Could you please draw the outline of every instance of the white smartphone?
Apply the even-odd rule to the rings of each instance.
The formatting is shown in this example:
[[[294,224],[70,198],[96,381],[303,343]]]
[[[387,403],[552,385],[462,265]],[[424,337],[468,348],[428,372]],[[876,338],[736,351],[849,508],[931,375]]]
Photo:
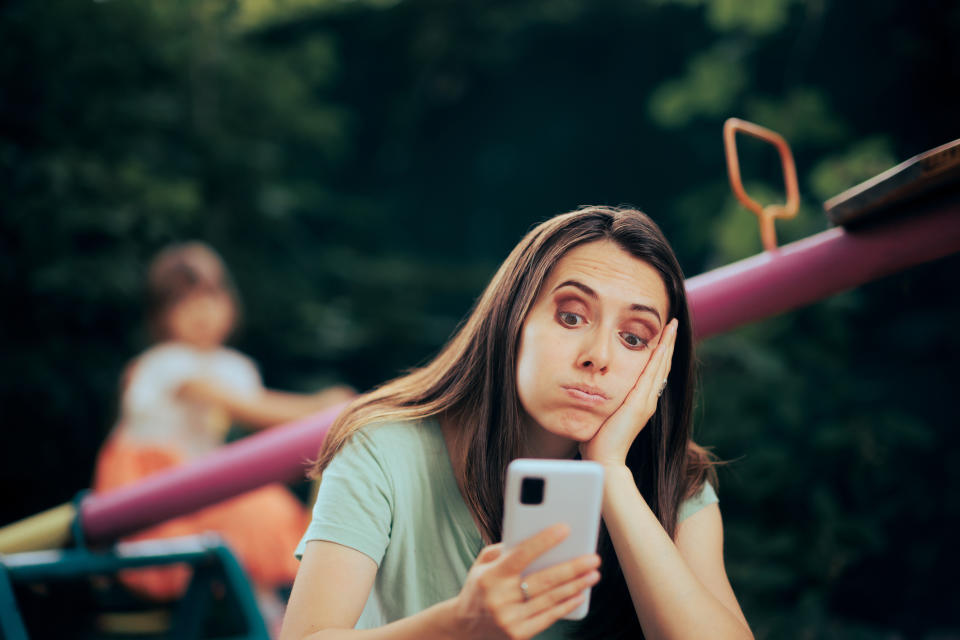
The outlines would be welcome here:
[[[504,547],[508,550],[541,531],[557,523],[566,523],[570,528],[570,535],[558,545],[534,560],[522,574],[527,575],[568,560],[595,552],[597,547],[602,503],[604,471],[601,464],[585,461],[536,459],[516,459],[508,466],[505,492],[503,534]],[[590,589],[585,589],[585,601],[564,619],[579,620],[585,617],[589,609]]]

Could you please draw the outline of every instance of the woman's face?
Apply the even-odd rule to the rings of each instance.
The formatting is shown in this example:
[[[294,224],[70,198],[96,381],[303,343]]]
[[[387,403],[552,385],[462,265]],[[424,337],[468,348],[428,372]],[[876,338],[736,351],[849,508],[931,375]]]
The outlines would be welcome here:
[[[236,317],[236,312],[233,301],[227,292],[220,290],[205,291],[201,290],[189,294],[175,304],[169,311],[166,318],[166,329],[169,338],[190,344],[201,349],[212,349],[223,344],[233,329]]]
[[[659,273],[647,263],[629,254],[612,241],[602,240],[578,246],[567,253],[552,269],[523,326],[517,363],[517,388],[521,403],[529,419],[531,442],[534,447],[550,442],[569,448],[572,443],[590,441],[602,424],[621,404],[638,379],[660,338],[662,329],[669,320],[667,291]]]

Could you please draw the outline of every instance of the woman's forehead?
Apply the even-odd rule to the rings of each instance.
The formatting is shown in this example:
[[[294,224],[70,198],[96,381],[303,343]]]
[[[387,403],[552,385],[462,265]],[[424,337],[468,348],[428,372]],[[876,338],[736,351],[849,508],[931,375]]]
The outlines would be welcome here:
[[[547,279],[544,293],[548,294],[566,282],[573,281],[587,286],[603,298],[619,299],[626,304],[641,303],[653,306],[664,313],[667,305],[667,291],[660,273],[649,263],[628,253],[616,243],[608,240],[601,240],[577,246],[569,251],[554,265]]]

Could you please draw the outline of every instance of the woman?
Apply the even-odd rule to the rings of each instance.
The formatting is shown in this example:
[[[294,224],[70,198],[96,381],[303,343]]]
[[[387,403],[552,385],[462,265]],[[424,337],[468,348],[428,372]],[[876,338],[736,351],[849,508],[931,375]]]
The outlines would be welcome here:
[[[695,374],[691,328],[681,268],[661,232],[649,218],[636,210],[590,207],[552,218],[533,229],[510,254],[457,334],[431,363],[360,398],[334,424],[314,470],[323,475],[312,522],[298,549],[302,559],[286,615],[282,638],[530,638],[596,638],[753,637],[727,579],[723,563],[721,516],[707,475],[713,476],[708,455],[691,441],[691,409]],[[499,545],[506,466],[516,457],[574,458],[578,456],[604,464],[606,474],[599,556],[588,556],[521,578],[524,567],[565,536],[565,525],[552,526],[507,553]],[[580,603],[582,589],[594,586],[590,615],[580,624],[560,620]]]

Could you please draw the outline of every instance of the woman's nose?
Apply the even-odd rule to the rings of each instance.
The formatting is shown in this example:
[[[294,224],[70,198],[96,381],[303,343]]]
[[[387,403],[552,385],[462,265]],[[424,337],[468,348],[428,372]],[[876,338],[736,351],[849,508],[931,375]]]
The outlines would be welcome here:
[[[609,364],[610,348],[610,342],[603,337],[599,331],[594,331],[589,335],[585,335],[582,348],[578,360],[578,368],[589,370],[600,373],[606,373]]]

